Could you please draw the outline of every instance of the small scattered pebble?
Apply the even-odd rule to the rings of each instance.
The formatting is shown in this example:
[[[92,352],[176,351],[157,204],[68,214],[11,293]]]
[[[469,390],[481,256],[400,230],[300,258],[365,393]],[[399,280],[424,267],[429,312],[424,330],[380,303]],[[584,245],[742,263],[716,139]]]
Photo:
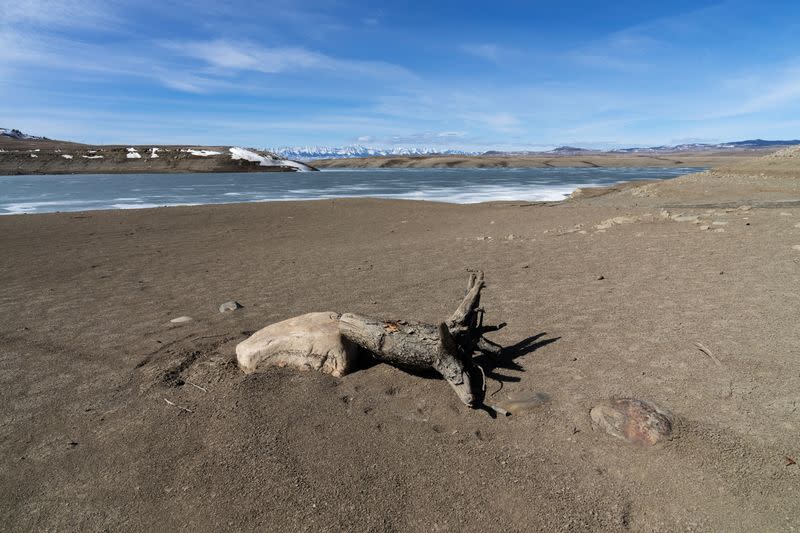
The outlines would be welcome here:
[[[703,225],[698,227],[700,228],[698,229],[705,231],[710,229],[710,226],[708,225]]]
[[[242,308],[242,305],[236,301],[229,301],[220,305],[219,309],[220,313],[231,312]]]
[[[600,275],[595,279],[599,280],[603,280],[606,278],[602,275]]]
[[[726,221],[714,221],[713,220],[712,225],[719,226],[723,226],[728,224],[728,222]]]
[[[180,316],[169,321],[172,323],[178,324],[183,323],[191,322],[194,318],[187,316]]]

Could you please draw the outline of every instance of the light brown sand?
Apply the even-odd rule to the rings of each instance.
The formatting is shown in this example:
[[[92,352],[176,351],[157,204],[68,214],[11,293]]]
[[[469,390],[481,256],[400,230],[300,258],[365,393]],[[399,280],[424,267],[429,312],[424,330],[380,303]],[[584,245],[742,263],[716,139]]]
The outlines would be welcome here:
[[[800,312],[800,207],[686,208],[683,213],[703,215],[698,224],[661,218],[658,203],[675,203],[666,191],[646,207],[592,204],[602,198],[538,205],[511,203],[463,206],[401,201],[347,200],[0,217],[0,415],[0,522],[5,530],[220,531],[789,531],[800,526],[797,502],[800,468],[785,458],[800,459],[800,340],[796,323]],[[485,361],[492,400],[544,398],[533,411],[501,420],[464,408],[444,381],[409,374],[381,364],[342,378],[280,370],[244,377],[233,364],[234,346],[250,332],[280,319],[314,310],[338,310],[435,321],[447,316],[461,297],[469,268],[486,271],[485,307],[490,322],[509,325],[490,337],[511,348],[500,361]],[[589,408],[614,394],[652,400],[678,416],[676,439],[659,449],[639,450],[591,428]],[[246,307],[232,314],[220,315],[217,305],[234,298]],[[169,319],[189,314],[195,321],[176,327]],[[713,351],[721,366],[696,348],[695,341]],[[800,200],[791,188],[781,199]],[[601,223],[624,215],[623,223]]]
[[[734,150],[722,152],[680,152],[664,154],[633,154],[593,153],[581,155],[528,155],[524,156],[506,155],[474,156],[419,156],[351,158],[345,159],[315,160],[312,164],[318,168],[459,168],[532,167],[536,168],[555,167],[709,167],[749,160],[754,160],[774,150]]]

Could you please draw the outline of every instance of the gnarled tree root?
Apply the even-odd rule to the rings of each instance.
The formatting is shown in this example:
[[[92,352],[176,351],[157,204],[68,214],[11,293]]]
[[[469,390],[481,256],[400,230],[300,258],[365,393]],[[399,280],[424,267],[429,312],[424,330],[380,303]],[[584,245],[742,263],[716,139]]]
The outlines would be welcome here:
[[[484,286],[484,273],[471,274],[465,297],[449,319],[436,325],[401,320],[393,321],[353,314],[345,314],[340,317],[339,330],[342,336],[371,353],[377,360],[401,368],[419,370],[433,369],[443,376],[453,388],[463,403],[474,408],[482,407],[485,394],[485,377],[483,371],[471,358],[476,351],[497,354],[501,348],[483,337],[483,311],[480,307],[480,293]]]

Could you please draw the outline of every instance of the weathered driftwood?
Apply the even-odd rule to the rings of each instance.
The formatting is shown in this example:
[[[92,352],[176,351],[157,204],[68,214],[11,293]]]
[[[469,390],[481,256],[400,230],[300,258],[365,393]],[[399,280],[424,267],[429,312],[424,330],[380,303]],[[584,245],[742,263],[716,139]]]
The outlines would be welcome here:
[[[339,324],[339,331],[343,337],[372,353],[377,360],[402,368],[421,370],[434,369],[448,381],[462,401],[470,407],[482,407],[485,390],[485,378],[482,370],[472,359],[474,352],[497,353],[500,347],[483,338],[483,311],[480,307],[480,293],[484,285],[484,274],[480,272],[471,275],[464,299],[449,319],[436,325],[401,320],[392,321],[352,314],[342,314]]]

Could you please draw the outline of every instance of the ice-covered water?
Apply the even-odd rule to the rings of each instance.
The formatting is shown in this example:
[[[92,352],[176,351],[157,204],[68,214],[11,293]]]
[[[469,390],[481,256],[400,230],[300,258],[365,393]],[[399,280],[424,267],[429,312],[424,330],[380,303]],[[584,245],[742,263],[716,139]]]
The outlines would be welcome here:
[[[321,199],[351,197],[367,197],[424,200],[457,203],[470,203],[503,200],[540,201],[560,200],[579,187],[603,186],[624,181],[647,179],[664,179],[703,169],[693,168],[503,168],[499,169],[392,169],[336,170],[300,173],[219,173],[163,174],[0,176],[0,214],[10,214],[107,209],[125,209],[164,206]]]

